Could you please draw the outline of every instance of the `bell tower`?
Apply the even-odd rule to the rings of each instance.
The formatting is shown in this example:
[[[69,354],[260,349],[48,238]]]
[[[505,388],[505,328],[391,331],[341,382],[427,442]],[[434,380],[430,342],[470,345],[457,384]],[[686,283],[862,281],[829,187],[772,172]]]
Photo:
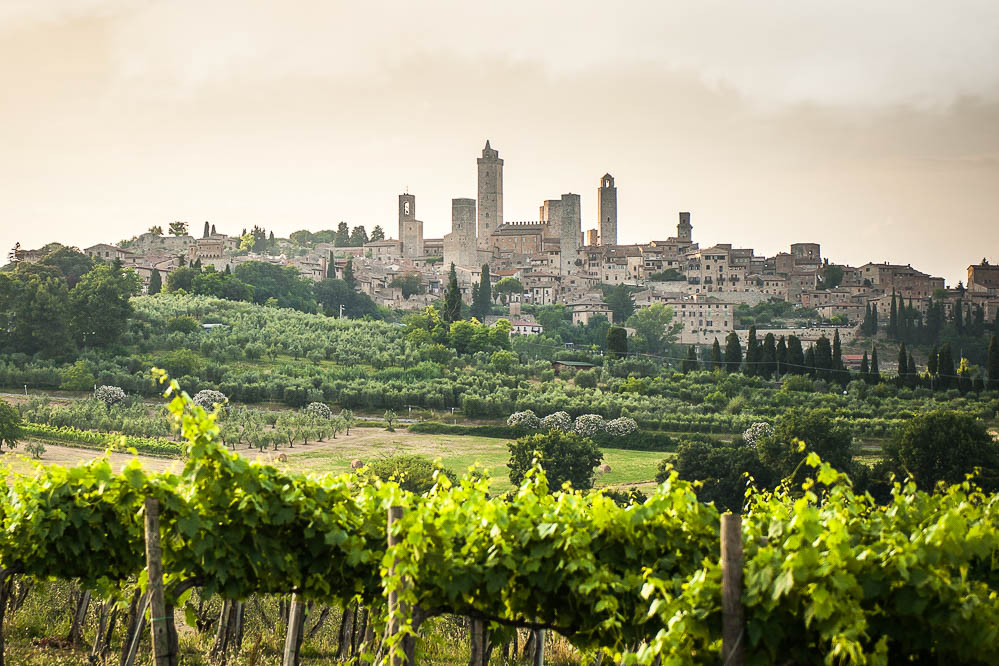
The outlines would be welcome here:
[[[601,178],[600,186],[598,190],[598,217],[599,245],[617,245],[617,190],[615,186],[613,177],[608,173]]]

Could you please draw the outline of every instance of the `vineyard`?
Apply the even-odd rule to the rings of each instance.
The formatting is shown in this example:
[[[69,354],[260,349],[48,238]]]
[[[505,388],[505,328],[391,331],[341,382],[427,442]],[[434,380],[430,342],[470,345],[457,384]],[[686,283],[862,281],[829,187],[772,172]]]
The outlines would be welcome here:
[[[310,637],[304,629],[330,614],[355,619],[347,652],[319,654],[315,663],[431,659],[441,627],[466,626],[470,658],[480,665],[518,653],[516,627],[528,632],[535,659],[554,634],[571,643],[576,662],[602,657],[621,664],[718,663],[723,624],[719,513],[697,499],[692,485],[672,474],[643,502],[620,505],[601,493],[550,492],[544,473],[536,468],[514,492],[498,496],[473,474],[453,483],[443,475],[425,496],[406,492],[394,481],[373,481],[364,475],[300,476],[240,458],[221,443],[215,414],[206,414],[172,384],[169,408],[185,438],[186,463],[180,474],[148,474],[135,462],[116,473],[105,460],[74,468],[46,467],[11,478],[0,505],[3,611],[27,603],[59,579],[80,586],[72,611],[76,633],[82,633],[91,599],[96,599],[95,655],[108,661],[112,643],[128,652],[178,660],[178,621],[206,634],[201,655],[186,641],[183,659],[278,659],[261,653],[261,643],[243,645],[245,608],[277,598],[278,626],[287,626],[283,663],[309,663]],[[806,463],[811,479],[748,495],[742,520],[744,645],[746,663],[989,663],[999,638],[999,574],[995,563],[999,539],[999,503],[967,482],[930,495],[899,484],[883,506],[853,491],[849,480],[812,453]],[[149,612],[156,602],[161,589],[165,615]],[[149,557],[149,540],[159,541],[160,555]],[[153,648],[143,616],[153,618]]]

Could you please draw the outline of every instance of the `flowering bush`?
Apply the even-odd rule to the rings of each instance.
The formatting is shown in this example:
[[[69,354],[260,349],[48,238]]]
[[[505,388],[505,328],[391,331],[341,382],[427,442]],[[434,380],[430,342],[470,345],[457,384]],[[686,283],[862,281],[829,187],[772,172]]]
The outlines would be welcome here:
[[[329,420],[333,418],[332,412],[326,404],[319,402],[313,402],[308,404],[305,410],[308,414],[314,415],[324,420]]]
[[[566,432],[572,428],[573,421],[571,416],[567,412],[559,411],[548,415],[541,420],[541,426],[543,430],[554,430]]]
[[[775,433],[773,426],[765,422],[756,422],[743,432],[743,438],[746,444],[751,448],[755,448],[760,440],[771,436]]]
[[[125,400],[126,394],[121,388],[116,386],[102,385],[95,390],[94,399],[103,402],[108,408]]]
[[[616,436],[626,436],[638,431],[638,425],[634,419],[627,417],[622,417],[606,422],[606,432],[611,435]]]
[[[508,426],[520,427],[533,430],[540,429],[542,422],[531,409],[511,414],[507,421]]]
[[[193,398],[194,404],[200,406],[210,413],[216,404],[225,407],[228,401],[227,397],[221,391],[209,390],[201,390]]]
[[[574,432],[585,437],[591,437],[607,430],[607,425],[602,416],[595,414],[584,414],[577,418],[573,427]]]

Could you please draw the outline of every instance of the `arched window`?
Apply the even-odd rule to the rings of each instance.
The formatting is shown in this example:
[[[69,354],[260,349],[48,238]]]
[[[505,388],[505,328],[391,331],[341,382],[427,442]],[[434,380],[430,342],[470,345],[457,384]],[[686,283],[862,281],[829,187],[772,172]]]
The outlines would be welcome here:
[[[410,216],[410,203],[411,202],[407,201],[404,204],[404,214],[408,216],[409,214]]]

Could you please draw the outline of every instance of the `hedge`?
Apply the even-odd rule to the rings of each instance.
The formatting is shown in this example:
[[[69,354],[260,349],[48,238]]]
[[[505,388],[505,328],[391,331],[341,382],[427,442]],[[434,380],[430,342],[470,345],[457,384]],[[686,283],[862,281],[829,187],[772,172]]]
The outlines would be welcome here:
[[[487,437],[506,439],[514,439],[537,432],[525,428],[503,425],[454,425],[430,421],[409,425],[409,431],[414,433],[460,435]],[[676,447],[676,441],[666,433],[639,430],[625,437],[619,437],[601,433],[590,438],[601,448],[640,451],[674,452]]]
[[[129,436],[112,433],[104,433],[63,426],[59,427],[29,422],[22,424],[22,431],[25,437],[66,444],[71,446],[104,451],[109,448],[122,451],[133,447],[137,452],[155,456],[176,457],[182,453],[182,444],[168,440]]]

